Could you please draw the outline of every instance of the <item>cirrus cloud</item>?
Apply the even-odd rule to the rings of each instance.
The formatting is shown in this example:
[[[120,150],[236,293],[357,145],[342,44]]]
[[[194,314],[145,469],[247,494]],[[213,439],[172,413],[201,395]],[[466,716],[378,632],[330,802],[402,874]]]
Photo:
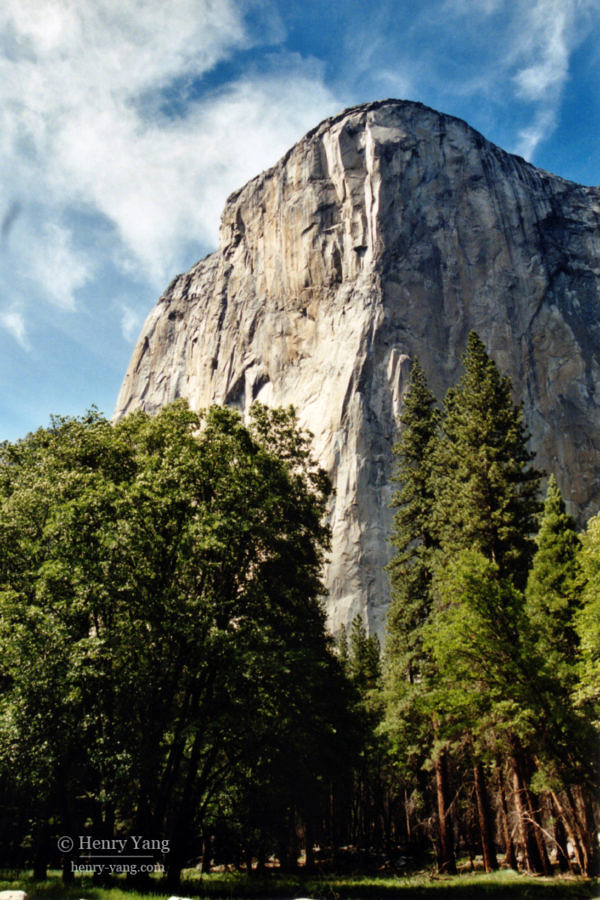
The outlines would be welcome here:
[[[214,245],[222,202],[230,191],[275,159],[318,118],[338,108],[333,94],[324,86],[319,65],[291,54],[274,54],[262,71],[243,75],[220,89],[197,89],[203,77],[235,51],[248,50],[257,39],[244,21],[245,4],[226,0],[147,0],[124,4],[118,0],[82,0],[77,4],[54,0],[7,0],[0,13],[0,158],[3,171],[13,171],[13,191],[23,199],[30,230],[22,246],[21,261],[51,302],[73,309],[75,293],[94,276],[71,215],[82,211],[97,218],[97,240],[103,243],[105,256],[160,288],[185,258],[186,245]],[[188,98],[176,113],[169,111],[169,91]],[[271,27],[261,32],[260,41],[280,34],[270,17]]]

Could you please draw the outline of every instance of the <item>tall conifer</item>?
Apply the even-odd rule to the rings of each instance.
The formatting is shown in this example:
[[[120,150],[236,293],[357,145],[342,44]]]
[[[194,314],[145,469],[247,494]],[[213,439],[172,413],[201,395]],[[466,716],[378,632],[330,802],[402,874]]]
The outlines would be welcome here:
[[[488,635],[475,633],[474,658],[511,658],[511,647],[515,647],[522,604],[520,590],[524,588],[534,547],[532,536],[536,529],[539,506],[537,496],[540,474],[530,466],[534,455],[527,449],[528,436],[520,407],[513,405],[511,380],[501,375],[478,335],[471,331],[463,357],[464,373],[456,385],[447,391],[430,484],[435,494],[431,531],[440,548],[436,553],[436,571],[441,572],[468,550],[492,564],[493,590],[501,600],[514,596],[515,605],[499,603],[496,622]],[[522,814],[523,822],[528,825],[527,845],[528,867],[544,872],[548,866],[544,847],[535,848],[537,833]],[[440,702],[438,708],[441,737],[454,735],[456,725],[443,697],[444,671],[439,669]],[[463,625],[469,635],[474,624],[471,606],[481,600],[478,589],[451,614],[465,619]],[[512,754],[526,792],[526,765],[518,759],[516,749]],[[477,781],[482,796],[486,792],[482,769],[476,757]],[[433,640],[432,651],[437,660],[444,639],[440,633]],[[442,596],[436,613],[446,608],[450,598]],[[430,633],[437,630],[435,614],[430,617]],[[467,726],[464,739],[473,740],[474,732]],[[466,684],[454,684],[454,691],[461,693]],[[482,835],[483,842],[490,824],[486,820]]]
[[[577,692],[577,699],[580,704],[591,703],[596,726],[600,731],[600,513],[589,520],[585,534],[582,536],[583,548],[580,558],[586,581],[582,601],[582,607],[577,613],[575,623],[580,644],[580,658],[578,663],[579,677]]]
[[[404,398],[404,410],[401,420],[402,431],[395,449],[397,464],[395,479],[399,486],[394,495],[393,504],[396,508],[392,538],[395,554],[389,566],[392,598],[388,619],[386,650],[385,683],[387,703],[387,725],[393,744],[407,758],[419,758],[418,770],[429,754],[434,768],[438,829],[437,834],[438,869],[445,872],[456,872],[456,867],[449,799],[447,755],[444,743],[435,740],[436,723],[431,721],[427,698],[431,668],[423,649],[423,633],[430,612],[433,557],[436,541],[432,531],[432,512],[434,501],[432,478],[432,466],[438,433],[439,413],[435,407],[435,398],[428,386],[424,372],[416,358],[411,369],[409,386]]]
[[[590,831],[592,799],[598,772],[593,763],[597,737],[589,721],[589,708],[578,709],[572,705],[572,694],[577,682],[577,662],[581,657],[577,627],[581,605],[584,578],[581,569],[581,544],[574,521],[568,514],[555,478],[550,475],[543,514],[537,540],[537,549],[527,583],[525,607],[530,627],[532,653],[537,652],[537,670],[532,678],[539,707],[536,752],[538,770],[537,781],[549,790],[555,812],[558,838],[566,829],[582,872],[593,871],[593,850]]]
[[[463,362],[465,371],[455,387],[449,389],[446,395],[441,437],[436,455],[436,476],[435,533],[444,549],[451,553],[467,548],[477,549],[498,565],[500,577],[508,577],[517,587],[524,588],[534,545],[531,535],[536,531],[537,517],[540,507],[537,498],[540,474],[530,466],[533,456],[527,448],[528,434],[523,422],[522,409],[512,403],[510,378],[501,375],[477,334],[473,330],[469,335]]]
[[[526,592],[526,611],[536,636],[537,649],[551,671],[563,682],[570,682],[574,676],[575,653],[578,641],[573,621],[575,612],[580,604],[582,581],[577,557],[581,547],[574,520],[566,511],[563,499],[555,478],[552,474],[548,482],[545,504],[539,532],[536,540],[537,548],[529,575]],[[570,669],[572,677],[567,676]]]
[[[431,479],[432,462],[437,436],[439,413],[435,406],[435,398],[428,386],[425,374],[416,358],[411,369],[409,386],[404,398],[404,410],[400,420],[402,428],[399,440],[394,448],[397,464],[394,480],[398,485],[392,502],[396,510],[391,541],[396,553],[388,566],[391,585],[391,604],[389,613],[386,651],[393,659],[393,665],[397,676],[411,684],[422,676],[421,630],[427,618],[429,607],[429,591],[432,574],[432,551],[435,542],[431,531],[433,498]]]

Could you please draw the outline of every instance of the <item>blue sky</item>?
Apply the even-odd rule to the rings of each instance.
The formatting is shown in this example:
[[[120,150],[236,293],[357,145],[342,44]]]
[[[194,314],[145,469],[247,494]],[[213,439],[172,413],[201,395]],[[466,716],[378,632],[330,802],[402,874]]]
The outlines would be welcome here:
[[[600,184],[600,2],[592,0],[271,0],[2,0],[0,22],[0,439],[13,440],[48,422],[50,414],[79,415],[94,403],[109,416],[142,322],[170,280],[216,246],[220,213],[227,194],[273,163],[313,125],[348,106],[389,96],[415,100],[464,119],[494,142],[559,175],[587,184]]]

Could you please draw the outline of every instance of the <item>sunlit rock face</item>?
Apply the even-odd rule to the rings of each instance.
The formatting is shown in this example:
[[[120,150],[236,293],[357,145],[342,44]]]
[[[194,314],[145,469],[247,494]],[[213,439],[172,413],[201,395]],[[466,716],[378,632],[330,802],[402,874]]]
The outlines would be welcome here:
[[[538,169],[496,147],[464,123],[415,103],[390,100],[356,107],[322,123],[296,144],[276,166],[252,180],[225,203],[218,250],[173,281],[146,321],[120,391],[115,417],[139,407],[152,411],[182,395],[197,409],[215,403],[232,405],[245,412],[255,398],[271,405],[295,405],[302,423],[314,433],[314,453],[332,477],[335,492],[329,513],[334,541],[326,574],[329,622],[333,631],[360,612],[381,635],[390,592],[383,566],[389,557],[392,448],[412,357],[418,355],[439,398],[460,373],[460,358],[469,330],[476,329],[499,366],[514,382],[516,399],[522,399],[539,465],[556,475],[572,511],[582,520],[600,507],[600,189],[579,186]]]

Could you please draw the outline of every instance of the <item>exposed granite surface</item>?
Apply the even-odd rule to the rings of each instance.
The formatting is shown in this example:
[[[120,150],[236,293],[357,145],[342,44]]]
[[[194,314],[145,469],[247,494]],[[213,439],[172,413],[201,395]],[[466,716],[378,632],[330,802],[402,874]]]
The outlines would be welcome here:
[[[333,546],[327,573],[330,625],[334,629],[360,611],[367,614],[371,629],[381,632],[389,593],[383,566],[389,556],[391,450],[411,357],[417,353],[439,397],[460,374],[460,358],[469,330],[475,328],[522,400],[540,465],[556,475],[570,507],[581,521],[600,507],[600,189],[579,186],[538,169],[496,147],[463,122],[415,103],[390,100],[350,109],[313,129],[278,164],[229,197],[223,212],[219,249],[173,281],[146,321],[119,394],[115,417],[139,406],[151,411],[183,394],[195,409],[219,402],[246,410],[254,398],[273,405],[295,404],[303,424],[314,433],[316,456],[332,476],[335,492],[331,507]]]

